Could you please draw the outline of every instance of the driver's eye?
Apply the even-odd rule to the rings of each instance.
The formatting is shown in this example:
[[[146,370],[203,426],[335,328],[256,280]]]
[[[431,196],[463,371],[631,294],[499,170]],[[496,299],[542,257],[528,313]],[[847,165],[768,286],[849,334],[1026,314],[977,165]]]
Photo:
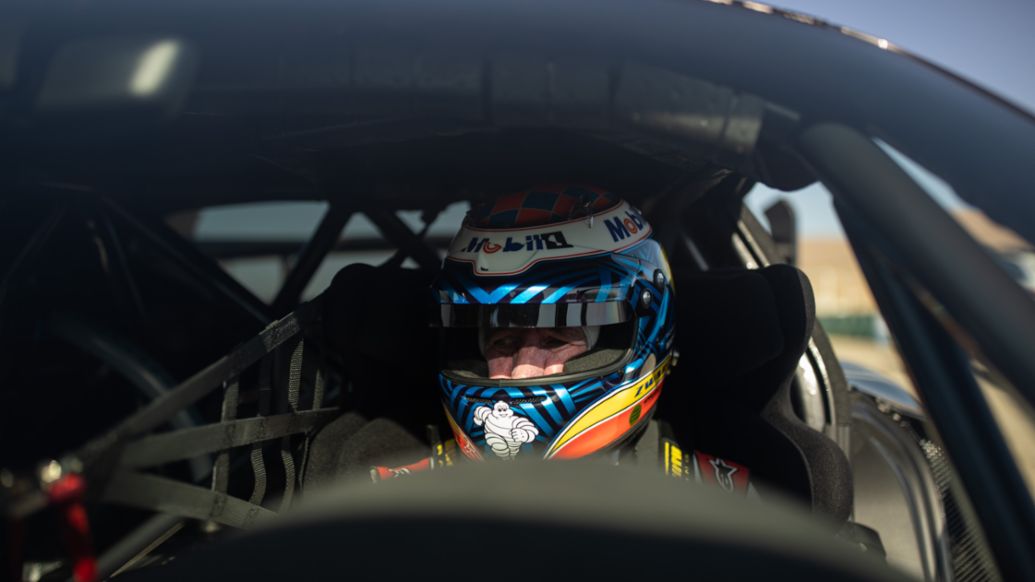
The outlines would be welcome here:
[[[552,336],[546,336],[541,343],[542,347],[549,349],[554,349],[568,345],[569,342],[561,338]]]
[[[492,339],[489,343],[488,350],[497,352],[508,353],[515,352],[518,348],[519,338],[513,334]]]

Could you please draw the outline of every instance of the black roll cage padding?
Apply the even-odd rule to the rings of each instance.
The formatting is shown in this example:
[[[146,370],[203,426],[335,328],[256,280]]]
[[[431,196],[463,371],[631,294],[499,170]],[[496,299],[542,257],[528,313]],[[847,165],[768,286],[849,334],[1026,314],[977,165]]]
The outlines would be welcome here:
[[[1035,312],[1030,299],[967,233],[901,168],[873,140],[846,126],[823,123],[807,130],[799,137],[799,149],[834,194],[837,210],[861,266],[902,352],[930,413],[968,491],[976,500],[975,509],[1005,579],[1035,579],[1035,558],[1027,542],[1035,538],[1035,506],[964,354],[948,330],[972,336],[970,344],[983,346],[981,355],[991,361],[1029,402],[1035,402],[1035,361],[1026,353],[1035,342]]]
[[[49,240],[51,235],[67,214],[67,208],[59,204],[56,208],[52,209],[45,220],[36,228],[29,239],[14,259],[0,281],[0,325],[3,320],[3,307],[8,291],[18,272],[25,265],[31,265],[35,263],[34,259]]]
[[[85,210],[95,219],[96,225],[90,225],[97,238],[97,242],[103,246],[114,268],[109,269],[109,278],[115,279],[112,283],[119,293],[123,295],[124,300],[119,302],[127,312],[130,317],[137,317],[145,321],[148,319],[148,312],[132,271],[129,266],[125,250],[116,228],[111,218],[109,210],[102,205],[92,204]]]
[[[446,248],[451,238],[446,236],[426,237],[428,229],[442,209],[425,210],[424,227],[418,232],[414,232],[391,211],[375,210],[357,210],[333,199],[315,232],[303,245],[300,251],[297,242],[271,241],[194,241],[191,246],[199,248],[204,254],[216,259],[228,259],[274,255],[287,256],[299,253],[294,265],[278,292],[270,308],[273,314],[285,314],[298,303],[302,294],[327,256],[333,252],[350,251],[385,250],[385,241],[394,245],[397,252],[390,260],[398,263],[407,257],[413,258],[423,270],[437,270],[441,264],[436,249]],[[368,238],[342,240],[341,235],[350,219],[357,213],[365,214],[383,235],[384,239]]]
[[[131,213],[114,200],[108,197],[100,196],[100,200],[106,210],[127,224],[138,234],[159,248],[174,260],[176,264],[184,269],[194,277],[217,289],[232,300],[259,322],[266,323],[270,321],[269,308],[196,247],[175,232],[163,222],[139,213]]]
[[[219,260],[238,258],[258,257],[271,255],[282,256],[288,256],[298,251],[299,243],[292,241],[262,240],[256,241],[213,240],[204,240],[193,243],[207,255]],[[385,250],[385,239],[376,237],[338,239],[327,253],[374,251]],[[425,243],[432,249],[442,249],[447,248],[451,240],[451,236],[436,236],[432,235],[424,238]]]
[[[441,260],[436,252],[432,249],[422,240],[421,235],[410,230],[408,226],[394,213],[383,210],[368,209],[364,212],[385,237],[398,245],[400,249],[406,252],[423,270],[436,271],[441,267]]]
[[[423,242],[431,226],[438,217],[442,210],[442,206],[441,208],[427,209],[422,212],[422,216],[423,226],[419,232],[415,233],[416,238]],[[404,248],[400,247],[393,256],[381,265],[396,268],[401,266],[408,254]],[[436,270],[442,265],[440,260],[436,262]],[[425,241],[423,246],[428,247]]]
[[[870,139],[846,126],[825,123],[805,131],[800,139],[801,150],[828,186],[860,220],[865,220],[887,256],[896,258],[903,268],[914,275],[918,283],[935,297],[982,348],[983,355],[1008,378],[1031,406],[1035,406],[1035,359],[1030,357],[1030,349],[1035,343],[1035,307],[1028,292],[1018,285],[965,230],[930,197],[916,182]]]
[[[872,243],[872,233],[842,204],[838,212],[848,237],[856,251],[856,257],[888,325],[895,337],[915,383],[924,396],[925,411],[941,426],[944,419],[954,419],[951,430],[939,431],[929,427],[947,446],[956,477],[962,480],[968,493],[977,503],[968,503],[981,524],[980,530],[988,541],[1004,579],[1032,579],[1033,565],[1026,537],[1016,538],[1030,523],[1030,510],[1031,498],[974,375],[967,356],[912,290],[916,284],[909,275],[898,271]],[[959,394],[959,398],[945,399],[926,395],[951,388]]]

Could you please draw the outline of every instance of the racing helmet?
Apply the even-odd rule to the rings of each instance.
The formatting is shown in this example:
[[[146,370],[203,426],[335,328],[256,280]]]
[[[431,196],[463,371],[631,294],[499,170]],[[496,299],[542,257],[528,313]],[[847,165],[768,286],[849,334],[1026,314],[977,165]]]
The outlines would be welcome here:
[[[524,455],[556,460],[578,458],[615,448],[642,430],[652,413],[673,359],[674,324],[672,275],[662,247],[651,237],[651,228],[637,209],[608,191],[589,186],[563,185],[533,188],[473,206],[451,244],[442,270],[433,283],[436,312],[432,319],[442,330],[442,352],[438,379],[445,410],[459,449],[470,459],[511,459]],[[558,333],[577,338],[581,353],[536,377],[504,377],[490,373],[486,340],[498,333]]]

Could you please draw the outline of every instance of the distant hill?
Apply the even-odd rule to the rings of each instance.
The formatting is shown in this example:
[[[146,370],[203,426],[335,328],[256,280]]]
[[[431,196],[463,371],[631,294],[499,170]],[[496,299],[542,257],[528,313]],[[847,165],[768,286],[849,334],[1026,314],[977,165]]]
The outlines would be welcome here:
[[[981,212],[974,210],[956,211],[953,216],[974,238],[983,244],[999,252],[1014,252],[1035,250],[1034,246],[1013,231],[994,222]]]
[[[809,277],[815,293],[817,314],[821,316],[828,315],[848,315],[876,313],[876,305],[856,261],[855,257],[846,240],[839,238],[807,238],[800,241],[798,251],[798,265]]]
[[[800,239],[798,253],[799,267],[809,276],[816,296],[817,315],[830,316],[860,315],[876,313],[877,309],[850,247],[844,238],[816,237]],[[1035,252],[1035,248],[1011,230],[1002,227],[987,218],[983,213],[973,210],[963,210],[953,214],[954,218],[979,242],[999,253],[1014,253]]]

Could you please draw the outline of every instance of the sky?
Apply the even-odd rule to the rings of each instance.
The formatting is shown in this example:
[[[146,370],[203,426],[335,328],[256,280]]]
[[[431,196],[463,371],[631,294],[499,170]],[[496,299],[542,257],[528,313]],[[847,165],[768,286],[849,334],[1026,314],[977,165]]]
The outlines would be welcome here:
[[[780,0],[767,3],[777,7],[811,15],[833,24],[844,26],[881,38],[990,90],[1029,112],[1035,112],[1035,0]],[[841,236],[841,229],[830,207],[829,193],[819,184],[788,195],[760,186],[748,197],[748,204],[759,214],[779,197],[786,196],[796,211],[800,235],[807,237]],[[939,199],[951,205],[954,197],[944,184],[929,180],[920,182]]]
[[[816,16],[831,23],[846,26],[887,40],[891,43],[948,69],[995,92],[1031,112],[1035,112],[1035,70],[1032,66],[1035,49],[1032,28],[1035,23],[1035,2],[1028,0],[780,0],[769,3],[775,6]]]

